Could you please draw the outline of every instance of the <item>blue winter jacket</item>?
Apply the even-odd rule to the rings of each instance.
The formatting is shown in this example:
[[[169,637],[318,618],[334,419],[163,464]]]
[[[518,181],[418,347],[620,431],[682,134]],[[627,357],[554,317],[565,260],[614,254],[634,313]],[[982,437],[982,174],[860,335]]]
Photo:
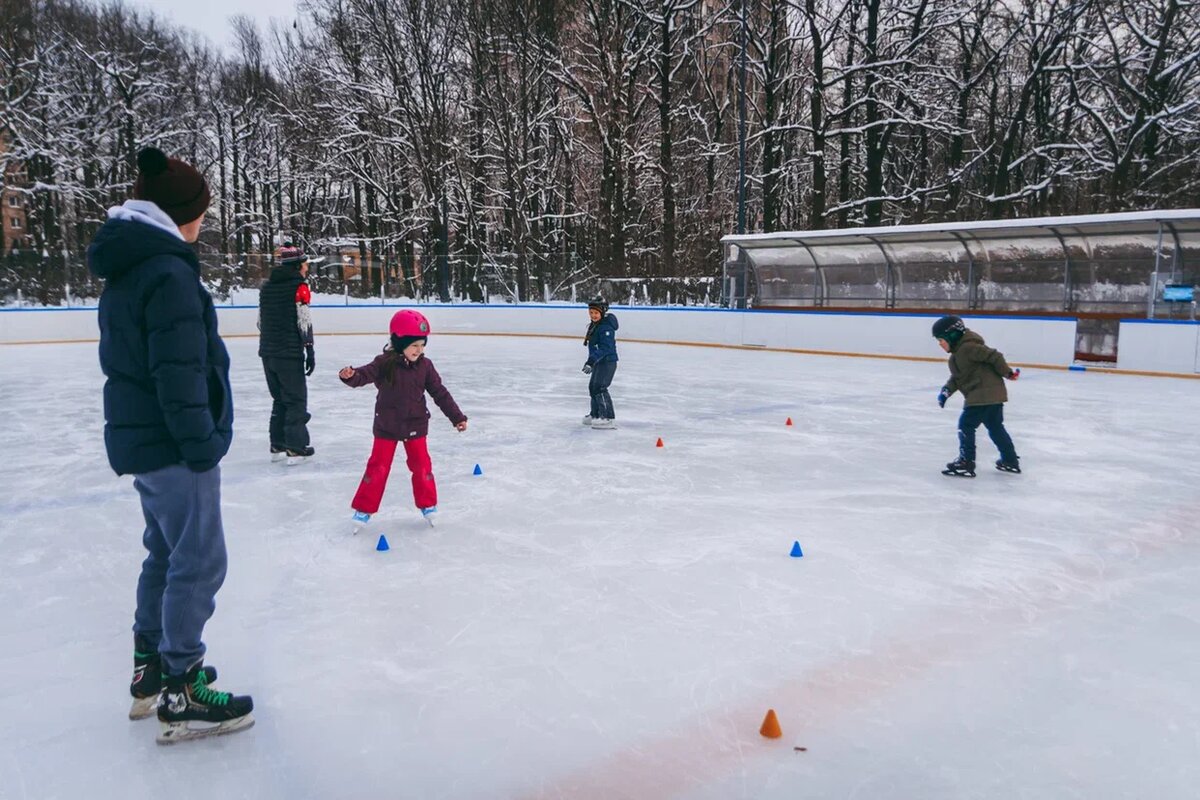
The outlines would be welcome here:
[[[101,228],[87,251],[90,270],[107,281],[99,302],[100,362],[104,376],[105,443],[110,464],[117,474],[141,474],[182,462],[198,473],[215,467],[228,450],[232,439],[233,406],[229,380],[229,357],[219,334],[211,296],[199,283],[199,263],[191,246],[165,230],[139,221],[110,218]]]
[[[594,326],[590,326],[588,335],[585,342],[589,352],[588,364],[593,365],[606,360],[619,361],[616,346],[616,332],[619,327],[618,321],[614,314],[608,312]]]

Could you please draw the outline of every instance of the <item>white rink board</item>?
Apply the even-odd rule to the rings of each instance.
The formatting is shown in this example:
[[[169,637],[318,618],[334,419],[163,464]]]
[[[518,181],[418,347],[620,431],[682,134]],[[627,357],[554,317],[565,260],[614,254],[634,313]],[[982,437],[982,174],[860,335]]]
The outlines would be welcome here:
[[[1200,372],[1200,323],[1182,322],[1153,322],[1134,320],[1121,320],[1118,353],[1118,368],[1181,373],[1191,373]]]
[[[929,332],[936,315],[750,311],[686,308],[613,307],[620,321],[619,338],[623,340],[755,347],[848,354],[940,359],[941,355]],[[583,306],[495,305],[315,305],[312,313],[317,334],[384,334],[391,315],[400,308],[417,308],[429,317],[435,334],[440,333],[502,335],[509,334],[580,337],[588,324]],[[1065,367],[1073,362],[1076,324],[1074,318],[964,317],[965,321],[1013,363]],[[1118,369],[1193,374],[1196,370],[1198,325],[1140,324],[1136,321],[1122,322]],[[0,309],[0,343],[92,341],[98,337],[95,308],[71,309]],[[229,337],[256,336],[256,308],[241,306],[217,306],[222,335]]]

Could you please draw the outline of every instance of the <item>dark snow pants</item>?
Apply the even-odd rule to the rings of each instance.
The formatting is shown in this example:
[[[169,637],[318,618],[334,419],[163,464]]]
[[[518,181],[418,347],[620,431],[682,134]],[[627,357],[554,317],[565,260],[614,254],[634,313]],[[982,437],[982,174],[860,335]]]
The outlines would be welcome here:
[[[615,414],[611,397],[608,389],[614,377],[618,362],[611,359],[594,364],[589,383],[589,390],[591,397],[591,416],[595,419],[615,419]]]
[[[1003,403],[965,407],[959,420],[960,457],[973,462],[976,456],[976,430],[980,424],[984,425],[991,439],[998,448],[1002,460],[1009,463],[1017,463],[1018,459],[1013,443],[1003,424]]]
[[[290,359],[266,357],[262,359],[267,383],[273,402],[269,426],[270,443],[274,447],[299,451],[311,444],[307,424],[311,417],[307,411],[307,389],[304,363],[303,359]]]

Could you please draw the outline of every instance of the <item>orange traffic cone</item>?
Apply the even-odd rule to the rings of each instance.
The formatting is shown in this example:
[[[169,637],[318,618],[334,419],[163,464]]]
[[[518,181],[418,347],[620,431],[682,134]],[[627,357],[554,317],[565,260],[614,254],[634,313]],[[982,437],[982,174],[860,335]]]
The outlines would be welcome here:
[[[760,728],[760,734],[765,737],[775,739],[782,737],[782,731],[774,709],[769,709]]]
[[[656,447],[661,448],[665,446],[661,437],[657,439]]]
[[[787,426],[793,426],[793,422],[791,418],[789,417],[788,417],[785,424]]]

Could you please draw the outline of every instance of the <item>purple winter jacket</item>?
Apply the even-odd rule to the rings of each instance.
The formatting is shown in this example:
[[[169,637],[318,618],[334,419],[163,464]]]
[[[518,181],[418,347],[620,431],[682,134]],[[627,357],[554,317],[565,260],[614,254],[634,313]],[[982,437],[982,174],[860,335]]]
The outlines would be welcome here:
[[[414,363],[400,356],[393,372],[393,381],[389,384],[383,376],[384,363],[391,356],[385,352],[368,365],[354,368],[354,375],[342,382],[351,387],[358,387],[374,383],[378,391],[374,416],[373,435],[380,439],[400,441],[427,436],[430,415],[424,396],[427,391],[454,426],[467,420],[444,385],[432,362],[423,355]]]

